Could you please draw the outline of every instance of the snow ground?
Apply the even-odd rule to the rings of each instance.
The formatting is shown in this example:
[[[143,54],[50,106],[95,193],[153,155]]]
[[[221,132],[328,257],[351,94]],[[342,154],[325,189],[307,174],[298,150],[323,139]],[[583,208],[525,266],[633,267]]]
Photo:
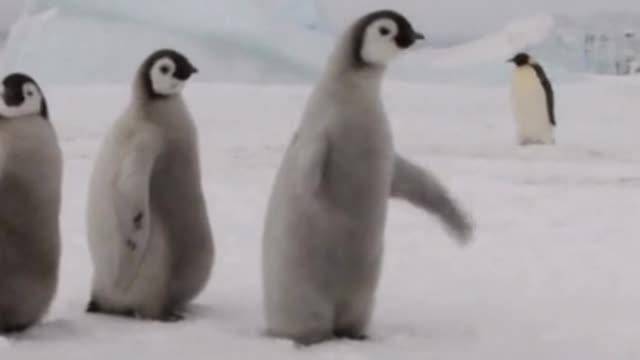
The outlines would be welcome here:
[[[91,268],[84,236],[84,203],[89,171],[101,137],[127,100],[128,90],[124,86],[84,87],[45,87],[66,158],[62,222],[64,245],[60,290],[48,319],[40,326],[17,338],[0,339],[0,359],[255,359],[442,359],[533,359],[640,359],[640,295],[637,218],[640,211],[640,150],[636,136],[640,130],[640,79],[600,79],[557,86],[558,108],[558,147],[515,148],[507,89],[499,87],[387,84],[385,92],[398,150],[437,173],[474,214],[478,225],[475,243],[460,250],[434,219],[403,203],[393,202],[387,226],[387,250],[371,342],[333,342],[300,351],[287,341],[268,339],[261,335],[260,237],[265,205],[283,149],[297,123],[308,87],[192,84],[185,92],[200,130],[205,189],[219,252],[212,280],[183,323],[169,324],[135,321],[83,314],[88,295]]]

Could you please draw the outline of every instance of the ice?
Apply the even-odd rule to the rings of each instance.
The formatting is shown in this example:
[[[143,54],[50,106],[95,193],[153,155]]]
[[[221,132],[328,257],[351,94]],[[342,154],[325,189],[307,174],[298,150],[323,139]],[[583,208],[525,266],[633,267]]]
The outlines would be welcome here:
[[[169,2],[163,7],[154,6],[155,2],[103,1],[87,6],[85,1],[34,1],[27,6],[28,10],[13,29],[4,60],[7,69],[31,72],[47,83],[126,82],[138,64],[149,52],[159,47],[173,47],[193,57],[204,68],[203,79],[246,81],[276,81],[307,80],[317,74],[322,57],[330,48],[330,40],[323,27],[321,16],[313,21],[310,14],[285,16],[273,6],[280,6],[292,12],[300,10],[282,1],[259,2],[255,4],[247,0],[235,2],[209,1]],[[194,16],[175,16],[176,13],[182,13],[190,5]],[[73,71],[59,71],[68,66],[71,59],[74,65]],[[43,13],[52,15],[44,18]],[[40,60],[46,56],[46,63]]]
[[[203,80],[242,82],[290,82],[307,83],[317,78],[334,43],[344,24],[338,25],[335,20],[339,7],[329,0],[189,0],[177,2],[106,0],[88,2],[80,0],[32,0],[27,3],[25,14],[12,30],[8,47],[3,57],[6,71],[21,70],[35,74],[44,82],[59,83],[120,82],[128,80],[139,62],[151,51],[159,47],[174,47],[195,58],[206,71],[201,74]],[[390,79],[417,82],[461,82],[489,85],[506,84],[510,68],[504,61],[518,51],[529,51],[545,66],[553,81],[573,81],[587,74],[633,74],[640,65],[640,15],[608,13],[599,13],[593,16],[578,17],[556,14],[539,14],[512,21],[496,33],[483,36],[471,42],[446,48],[431,48],[427,45],[405,57],[390,69]],[[68,66],[72,59],[74,67],[71,71],[60,71]],[[420,23],[420,16],[413,13],[411,20]]]
[[[624,75],[638,71],[636,63],[640,58],[640,33],[640,14],[598,13],[597,15],[575,18],[564,15],[554,15],[554,27],[545,40],[533,48],[541,57],[552,63],[577,72],[584,72],[614,75]]]
[[[576,359],[587,360],[640,358],[638,307],[640,296],[637,217],[640,212],[640,154],[637,137],[640,127],[640,77],[592,79],[558,84],[558,146],[516,148],[507,90],[501,85],[419,84],[385,83],[384,96],[399,151],[437,174],[473,214],[478,226],[475,242],[465,249],[458,248],[435,219],[402,202],[392,201],[387,224],[385,261],[370,342],[334,342],[307,349],[296,349],[290,342],[264,337],[261,299],[260,242],[266,202],[277,166],[297,124],[310,88],[306,86],[190,84],[184,93],[199,129],[204,188],[218,249],[217,260],[210,284],[182,323],[165,324],[89,315],[82,312],[88,301],[91,269],[83,221],[90,168],[106,130],[128,101],[129,86],[45,86],[54,125],[60,137],[65,158],[62,228],[64,243],[60,290],[44,324],[0,347],[0,359],[149,359],[332,359],[403,360]]]
[[[287,0],[281,12],[285,18],[289,17],[295,21],[298,25],[312,30],[325,31],[329,31],[330,24],[323,6],[319,0]]]
[[[203,80],[231,81],[308,82],[317,78],[341,30],[332,19],[336,16],[329,13],[325,2],[318,0],[272,0],[266,1],[244,0],[233,2],[194,0],[164,3],[162,7],[150,0],[131,2],[124,0],[88,2],[77,0],[33,0],[28,5],[24,16],[14,28],[4,58],[7,69],[28,71],[44,81],[54,83],[126,82],[142,58],[155,48],[162,46],[174,47],[195,58],[206,71],[201,74]],[[508,73],[503,59],[514,50],[545,37],[549,29],[549,16],[541,16],[511,24],[503,31],[472,43],[448,49],[430,49],[426,45],[391,67],[390,78],[409,81],[459,81],[489,83],[504,82]],[[73,59],[74,71],[60,71]],[[182,16],[187,8],[190,16]]]

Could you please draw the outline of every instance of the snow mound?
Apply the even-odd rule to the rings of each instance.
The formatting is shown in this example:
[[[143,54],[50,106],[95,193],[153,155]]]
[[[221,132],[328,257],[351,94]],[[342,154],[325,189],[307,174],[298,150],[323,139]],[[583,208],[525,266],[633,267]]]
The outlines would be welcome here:
[[[207,2],[192,0],[183,6],[194,6],[196,15],[185,20],[174,16],[178,9],[155,6],[145,13],[144,2],[126,5],[120,0],[109,3],[98,1],[93,7],[77,0],[52,1],[39,0],[31,2],[26,13],[12,29],[5,57],[6,70],[28,71],[44,82],[58,83],[127,82],[142,59],[155,49],[162,47],[173,47],[189,56],[203,70],[198,79],[206,81],[261,82],[310,82],[318,76],[337,36],[323,26],[325,17],[318,2],[301,2],[274,0],[256,5],[247,0],[239,2],[221,12]],[[402,57],[390,70],[390,78],[408,81],[457,81],[477,83],[504,82],[510,68],[503,63],[506,56],[520,47],[543,39],[551,21],[550,16],[541,16],[510,25],[502,32],[463,46],[446,49],[430,49],[423,46]]]
[[[436,65],[454,67],[464,66],[474,63],[502,63],[516,52],[541,42],[548,36],[554,25],[554,18],[550,15],[542,15],[511,22],[501,31],[467,44],[445,49],[435,56],[432,64]]]
[[[202,79],[229,81],[261,81],[266,79],[278,81],[305,80],[317,73],[319,55],[326,52],[330,45],[330,38],[321,32],[321,21],[312,15],[310,7],[296,9],[293,5],[282,2],[280,12],[267,16],[263,5],[254,8],[248,0],[216,6],[216,1],[200,1],[192,0],[171,5],[153,6],[144,2],[98,1],[89,6],[83,1],[39,1],[30,2],[25,14],[11,30],[4,61],[7,69],[31,72],[44,81],[59,83],[119,82],[128,80],[141,60],[152,51],[161,47],[172,47],[192,57],[203,69]],[[190,16],[175,17],[182,7],[190,8]],[[68,67],[73,63],[73,71],[59,71]],[[293,13],[288,19],[284,19],[287,12]],[[286,39],[286,46],[281,45]]]
[[[85,2],[80,0],[32,0],[27,6],[26,12],[12,29],[4,56],[5,71],[28,71],[44,82],[73,84],[125,82],[129,80],[140,62],[152,51],[161,47],[171,47],[185,53],[203,70],[198,77],[200,81],[301,83],[313,81],[320,73],[336,39],[323,0],[241,0],[231,3],[221,0],[191,0],[158,4],[151,0],[133,2],[122,0]],[[389,77],[396,80],[419,82],[464,82],[474,84],[504,84],[508,79],[512,67],[504,61],[518,51],[529,51],[543,64],[553,81],[571,81],[584,78],[585,73],[616,74],[633,73],[640,65],[640,41],[635,38],[634,23],[640,25],[640,15],[575,18],[561,15],[541,14],[511,22],[498,32],[468,43],[448,48],[436,49],[423,46],[404,56],[391,67]],[[622,40],[608,34],[625,34]],[[590,43],[585,40],[597,38]]]

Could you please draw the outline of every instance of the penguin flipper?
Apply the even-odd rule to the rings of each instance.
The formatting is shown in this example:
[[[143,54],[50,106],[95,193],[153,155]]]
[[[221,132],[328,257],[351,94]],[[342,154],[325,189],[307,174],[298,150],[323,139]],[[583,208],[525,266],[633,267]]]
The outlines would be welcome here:
[[[433,174],[406,159],[399,155],[395,155],[394,170],[392,181],[391,197],[403,199],[439,217],[458,240],[462,244],[467,243],[470,239],[473,229],[473,224],[469,216],[463,211],[441,183]]]
[[[148,141],[138,141],[122,163],[116,182],[115,208],[120,236],[118,240],[118,263],[115,287],[126,290],[136,278],[150,239],[150,211],[149,202],[150,182],[153,166],[157,153],[154,147]]]

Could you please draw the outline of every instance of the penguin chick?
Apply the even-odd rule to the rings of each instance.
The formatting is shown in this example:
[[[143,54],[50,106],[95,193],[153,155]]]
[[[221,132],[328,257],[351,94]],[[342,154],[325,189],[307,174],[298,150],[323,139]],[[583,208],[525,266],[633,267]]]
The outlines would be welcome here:
[[[91,301],[86,308],[88,312],[114,314],[166,321],[179,321],[187,304],[201,292],[208,282],[214,259],[214,246],[202,187],[197,130],[181,94],[186,83],[197,70],[185,56],[173,50],[163,49],[152,53],[140,66],[133,84],[133,94],[130,104],[113,126],[102,145],[92,173],[87,211],[88,238],[94,269]]]
[[[46,314],[57,290],[61,247],[59,222],[62,185],[62,155],[56,133],[50,121],[45,96],[38,84],[28,75],[21,73],[12,73],[2,80],[0,108],[0,200],[0,288],[0,333],[16,332],[25,330],[39,322]]]
[[[263,288],[267,333],[272,336],[293,339],[297,344],[308,345],[336,338],[363,340],[367,338],[383,257],[383,238],[389,197],[405,198],[418,206],[438,215],[464,243],[469,237],[472,227],[467,217],[434,176],[395,153],[389,124],[382,101],[381,84],[386,67],[398,56],[424,37],[418,33],[404,16],[394,11],[384,10],[370,13],[357,20],[343,36],[330,58],[324,73],[310,96],[300,124],[287,149],[277,174],[267,209],[263,238]]]

